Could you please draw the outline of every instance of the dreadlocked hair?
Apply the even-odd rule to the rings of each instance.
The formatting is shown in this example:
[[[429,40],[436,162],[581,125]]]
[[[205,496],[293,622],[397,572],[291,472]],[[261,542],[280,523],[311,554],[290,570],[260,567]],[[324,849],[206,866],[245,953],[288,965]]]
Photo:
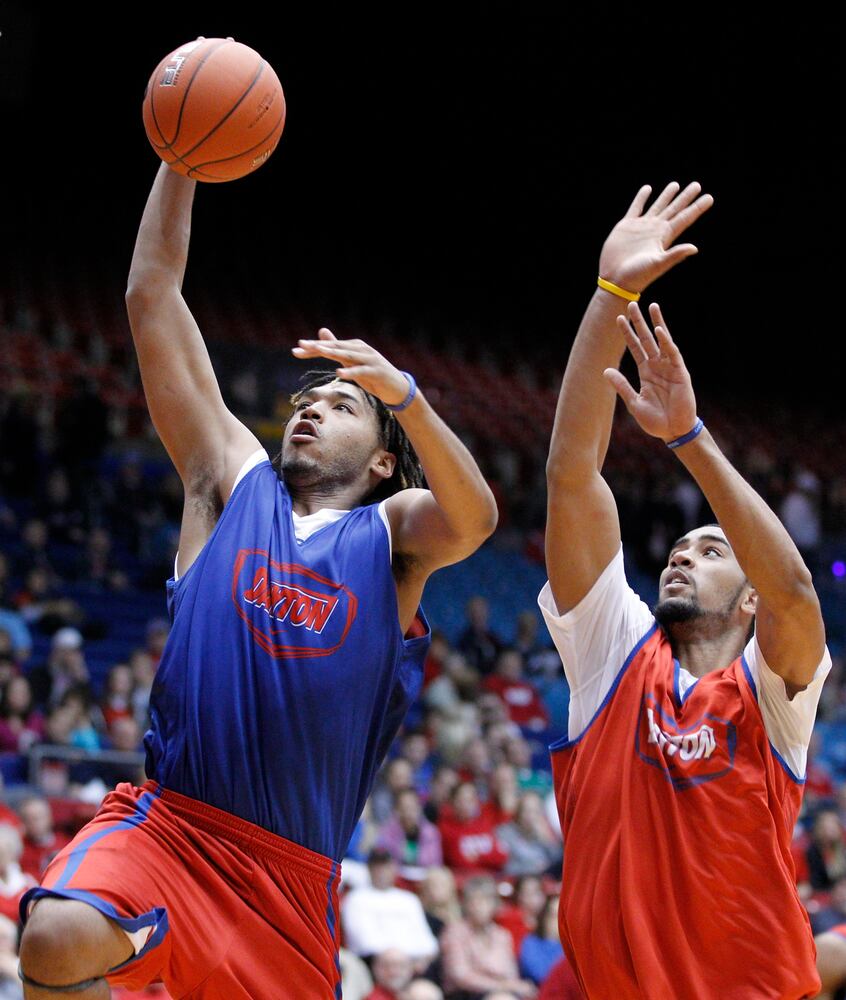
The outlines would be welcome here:
[[[302,376],[303,386],[291,395],[290,402],[295,407],[302,397],[315,388],[337,381],[355,385],[362,393],[376,415],[380,446],[395,456],[396,462],[392,475],[386,479],[382,479],[363,502],[370,503],[378,502],[405,489],[415,487],[425,487],[425,476],[420,462],[405,432],[393,412],[388,409],[382,401],[351,380],[338,378],[332,370],[317,369],[308,371]],[[281,472],[281,450],[273,462],[278,474]]]

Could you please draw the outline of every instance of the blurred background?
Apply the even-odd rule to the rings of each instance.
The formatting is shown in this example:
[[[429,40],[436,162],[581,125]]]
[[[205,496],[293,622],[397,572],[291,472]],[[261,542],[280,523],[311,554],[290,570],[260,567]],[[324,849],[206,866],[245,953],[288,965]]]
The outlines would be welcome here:
[[[499,529],[478,554],[433,576],[423,603],[437,632],[423,693],[385,769],[347,865],[348,879],[369,882],[368,853],[391,820],[396,831],[398,792],[411,788],[443,842],[438,860],[459,884],[473,866],[447,846],[461,840],[439,808],[443,788],[469,781],[488,834],[511,823],[519,802],[536,792],[545,810],[549,863],[518,874],[495,851],[481,868],[496,879],[503,926],[542,930],[538,899],[555,896],[556,851],[546,744],[566,730],[567,684],[536,611],[543,580],[544,465],[559,381],[578,322],[594,287],[601,244],[640,186],[699,180],[717,204],[689,233],[701,253],[652,287],[690,366],[702,416],[740,470],[777,510],[813,568],[836,664],[823,696],[802,821],[796,832],[797,879],[815,921],[846,905],[846,694],[842,669],[846,619],[846,490],[839,285],[842,272],[843,64],[832,33],[808,12],[710,15],[686,24],[639,16],[620,21],[548,4],[302,5],[278,14],[174,10],[164,18],[135,10],[121,27],[90,12],[11,2],[0,6],[0,109],[4,126],[3,264],[0,273],[0,747],[9,848],[0,847],[0,903],[14,924],[16,896],[117,781],[138,775],[149,688],[167,631],[164,589],[177,543],[182,491],[147,417],[122,298],[135,234],[158,161],[142,130],[141,103],[148,76],[166,53],[196,36],[231,36],[259,50],[279,74],[287,99],[287,123],[277,151],[255,175],[229,184],[198,186],[185,295],[206,337],[227,403],[273,450],[302,370],[289,348],[324,324],[341,337],[363,337],[416,377],[432,403],[475,454],[501,505]],[[619,502],[629,578],[648,602],[672,539],[711,512],[667,450],[642,436],[620,411],[606,470]],[[397,848],[396,883],[419,896],[426,871]],[[404,972],[379,971],[365,954],[370,983],[398,997]],[[519,875],[537,879],[543,891],[517,915]],[[413,966],[442,988],[435,951]]]

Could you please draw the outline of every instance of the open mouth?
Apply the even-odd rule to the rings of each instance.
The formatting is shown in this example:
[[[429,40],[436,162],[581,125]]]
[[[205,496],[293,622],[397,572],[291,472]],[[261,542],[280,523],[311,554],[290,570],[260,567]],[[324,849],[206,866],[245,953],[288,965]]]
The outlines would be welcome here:
[[[678,570],[673,570],[667,577],[664,582],[664,588],[674,585],[689,585],[690,581],[684,573]]]
[[[301,442],[318,438],[319,434],[316,426],[310,420],[301,420],[293,427],[290,439],[293,442]]]

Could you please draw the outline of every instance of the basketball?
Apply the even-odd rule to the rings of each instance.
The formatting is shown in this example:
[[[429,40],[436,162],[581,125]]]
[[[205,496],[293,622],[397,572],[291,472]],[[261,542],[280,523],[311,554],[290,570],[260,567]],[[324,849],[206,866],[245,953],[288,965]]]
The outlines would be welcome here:
[[[282,86],[272,66],[250,47],[230,38],[208,38],[200,37],[177,48],[163,58],[150,77],[143,97],[143,121],[147,138],[160,158],[174,170],[199,181],[222,182],[238,179],[254,171],[266,162],[278,144],[285,124],[286,104]]]

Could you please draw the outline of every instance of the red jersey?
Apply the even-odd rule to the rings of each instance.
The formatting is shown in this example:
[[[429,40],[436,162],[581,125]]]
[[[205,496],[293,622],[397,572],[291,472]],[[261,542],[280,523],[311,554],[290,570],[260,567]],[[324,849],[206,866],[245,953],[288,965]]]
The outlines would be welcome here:
[[[492,675],[482,680],[482,689],[496,694],[506,707],[510,720],[520,726],[546,728],[549,722],[549,714],[538,692],[531,683],[523,680],[512,680],[496,675]]]
[[[803,789],[771,751],[753,685],[742,658],[700,679],[678,705],[675,694],[673,654],[664,632],[656,627],[634,651],[611,698],[582,737],[555,747],[552,757],[556,796],[565,844],[560,921],[561,940],[586,993],[592,998],[679,997],[748,1000],[757,997],[793,999],[816,996],[819,986],[810,921],[797,893],[790,847]],[[772,950],[779,941],[782,960]]]
[[[438,827],[441,833],[444,864],[464,875],[497,872],[503,868],[508,856],[506,851],[497,838],[493,824],[487,816],[481,814],[474,819],[463,822],[454,817],[439,820]]]

